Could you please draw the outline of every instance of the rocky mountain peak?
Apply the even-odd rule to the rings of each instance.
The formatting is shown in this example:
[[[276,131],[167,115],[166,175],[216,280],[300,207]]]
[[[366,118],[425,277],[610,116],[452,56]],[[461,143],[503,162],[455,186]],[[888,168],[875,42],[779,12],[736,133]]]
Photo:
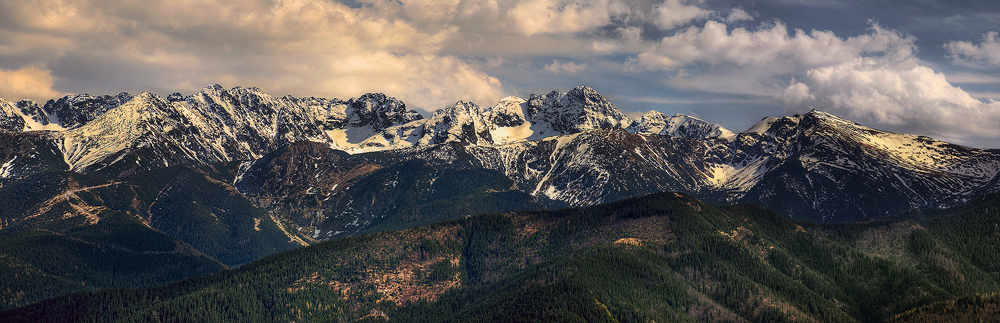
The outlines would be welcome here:
[[[216,93],[220,92],[225,91],[225,88],[220,85],[221,84],[216,83],[212,83],[204,87],[200,92],[211,93]]]
[[[462,101],[458,101],[452,106],[446,109],[438,110],[439,112],[443,112],[451,114],[461,113],[465,114],[481,116],[484,114],[484,109],[475,103]]]
[[[851,124],[858,125],[856,122],[837,116],[833,114],[818,110],[813,109],[801,116],[803,120],[809,119],[822,120],[827,122],[831,122],[846,123]]]
[[[184,101],[185,99],[185,97],[180,93],[175,92],[167,96],[167,100],[171,102],[177,102]]]
[[[456,142],[477,145],[494,143],[489,131],[495,127],[487,122],[487,112],[475,103],[459,101],[455,105],[434,112],[429,120],[427,119],[424,130],[430,140],[425,143],[432,144],[450,142]]]
[[[27,118],[26,130],[40,130],[44,129],[51,130],[72,129],[77,128],[95,119],[102,114],[132,99],[132,95],[122,92],[113,96],[109,95],[95,96],[88,94],[67,95],[57,99],[51,99],[41,106],[30,100],[22,100],[17,103],[18,111]]]
[[[548,124],[552,130],[562,134],[572,134],[594,129],[616,127],[627,127],[631,122],[628,117],[614,106],[594,89],[583,86],[579,86],[564,94],[554,91],[544,95],[538,95],[532,94],[527,101],[528,118],[535,124]]]
[[[499,127],[517,127],[523,125],[526,121],[525,111],[527,100],[514,96],[509,96],[502,99],[495,105],[488,109],[489,117],[489,122]]]
[[[733,132],[721,126],[704,121],[695,117],[679,113],[669,117],[667,115],[657,111],[650,111],[642,116],[639,120],[634,121],[627,129],[629,132],[637,134],[653,134],[694,139],[707,139],[712,138],[727,139],[731,139],[736,136]]]
[[[387,96],[381,93],[368,93],[357,98],[351,99],[345,102],[341,102],[343,106],[343,121],[333,120],[333,127],[338,128],[354,127],[354,128],[370,126],[376,132],[381,131],[393,125],[406,123],[415,120],[423,119],[423,116],[413,110],[407,110],[406,105],[401,101],[393,97]]]

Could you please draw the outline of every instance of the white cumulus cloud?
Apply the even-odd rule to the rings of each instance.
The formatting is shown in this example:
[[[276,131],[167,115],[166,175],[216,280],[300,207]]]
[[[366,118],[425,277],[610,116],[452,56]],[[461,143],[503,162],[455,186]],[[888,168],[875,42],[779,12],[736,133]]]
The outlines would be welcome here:
[[[977,44],[966,41],[955,41],[949,42],[943,45],[949,54],[948,56],[954,63],[973,65],[979,65],[1000,66],[1000,36],[995,30],[983,35],[982,42]]]
[[[904,132],[926,134],[957,142],[967,142],[970,137],[1000,137],[1000,102],[989,100],[978,100],[965,91],[949,83],[943,73],[937,73],[930,68],[913,62],[880,62],[870,58],[859,58],[839,65],[813,69],[807,72],[805,78],[788,86],[780,98],[793,109],[813,108],[833,113],[859,122]]]
[[[0,5],[4,28],[0,28],[0,57],[12,57],[26,66],[46,66],[51,73],[43,74],[31,69],[5,72],[8,79],[45,81],[36,93],[42,96],[55,83],[68,88],[58,90],[69,92],[118,91],[195,91],[207,84],[216,82],[261,88],[276,95],[292,94],[347,98],[369,92],[381,91],[400,98],[414,108],[430,110],[446,106],[460,100],[494,102],[505,95],[499,80],[481,71],[478,66],[443,49],[459,38],[459,24],[497,14],[496,3],[488,0],[436,1],[372,1],[369,6],[352,7],[341,3],[315,0],[241,1],[180,0],[156,2],[65,0],[40,2],[6,2]]]
[[[752,16],[741,8],[733,8],[728,16],[726,17],[725,22],[730,23],[749,20],[750,21],[755,20]]]
[[[584,31],[603,26],[609,25],[614,18],[631,15],[631,8],[619,0],[530,0],[519,3],[507,12],[513,30],[527,36],[543,33],[572,33]]]
[[[664,30],[671,30],[695,20],[708,18],[714,11],[704,9],[694,4],[690,4],[690,2],[700,3],[700,1],[667,0],[654,7],[655,15],[654,25]]]
[[[915,49],[915,38],[872,24],[871,33],[843,39],[829,31],[804,31],[796,28],[791,34],[783,23],[775,22],[755,30],[736,28],[729,32],[726,24],[715,21],[709,21],[701,28],[693,26],[672,36],[664,37],[655,48],[638,56],[636,63],[648,69],[672,69],[678,66],[696,63],[719,64],[732,64],[740,66],[770,66],[775,73],[793,72],[801,69],[835,64],[850,60],[865,54],[875,54],[886,59],[899,61],[911,58]]]

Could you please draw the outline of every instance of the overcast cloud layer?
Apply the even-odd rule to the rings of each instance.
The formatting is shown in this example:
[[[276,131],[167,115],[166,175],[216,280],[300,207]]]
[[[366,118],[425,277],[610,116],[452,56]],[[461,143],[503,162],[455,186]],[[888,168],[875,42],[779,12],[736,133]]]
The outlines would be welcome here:
[[[213,82],[228,86],[256,86],[271,94],[349,98],[368,92],[385,92],[420,110],[431,111],[465,99],[488,107],[504,96],[565,90],[580,84],[594,87],[631,115],[650,110],[687,113],[741,131],[762,117],[821,109],[879,129],[927,135],[971,146],[1000,148],[1000,62],[1000,10],[990,1],[925,1],[885,0],[876,5],[858,1],[612,0],[383,0],[173,1],[20,0],[0,2],[0,97],[13,100],[26,98],[41,101],[69,93],[115,94],[119,91],[190,94]]]

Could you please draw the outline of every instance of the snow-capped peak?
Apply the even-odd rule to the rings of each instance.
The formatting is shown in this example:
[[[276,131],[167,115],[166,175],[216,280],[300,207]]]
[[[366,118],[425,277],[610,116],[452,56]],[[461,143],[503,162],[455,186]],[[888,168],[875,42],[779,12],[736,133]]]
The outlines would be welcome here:
[[[218,93],[226,90],[225,89],[225,88],[221,86],[222,85],[216,83],[212,83],[204,87],[200,92],[209,93]]]
[[[553,131],[562,134],[571,134],[595,129],[616,127],[623,128],[632,123],[627,116],[615,107],[595,90],[585,86],[579,86],[564,94],[554,91],[544,95],[538,95],[532,94],[527,101],[527,108],[528,116],[533,124],[548,124]]]
[[[638,120],[633,122],[627,129],[629,132],[637,134],[652,134],[695,139],[701,139],[716,138],[729,140],[735,137],[735,133],[720,125],[712,124],[692,116],[679,113],[669,117],[662,113],[657,111],[650,111],[645,114]]]

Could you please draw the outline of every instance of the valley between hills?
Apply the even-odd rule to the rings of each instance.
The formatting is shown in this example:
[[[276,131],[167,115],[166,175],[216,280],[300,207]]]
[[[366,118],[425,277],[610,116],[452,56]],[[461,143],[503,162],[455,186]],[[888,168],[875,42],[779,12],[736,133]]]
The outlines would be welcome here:
[[[926,137],[880,131],[824,112],[766,118],[741,133],[689,116],[650,112],[633,121],[591,87],[519,98],[509,97],[488,108],[464,101],[425,117],[381,93],[347,100],[272,96],[257,89],[211,85],[192,95],[119,94],[115,96],[71,95],[44,103],[0,101],[0,291],[0,319],[13,322],[200,321],[457,321],[722,321],[913,322],[989,318],[997,313],[1000,264],[996,248],[1000,233],[1000,150],[963,147]]]

